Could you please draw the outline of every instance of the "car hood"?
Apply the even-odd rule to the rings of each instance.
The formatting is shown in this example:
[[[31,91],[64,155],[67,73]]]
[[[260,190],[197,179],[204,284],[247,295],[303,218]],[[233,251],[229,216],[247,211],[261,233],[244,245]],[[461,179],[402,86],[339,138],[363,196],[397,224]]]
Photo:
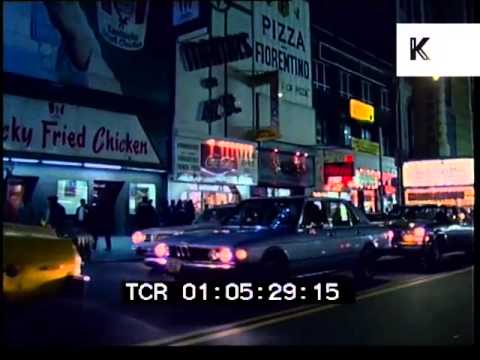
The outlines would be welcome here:
[[[206,229],[202,231],[198,231],[179,235],[173,235],[165,239],[166,242],[170,244],[178,244],[194,246],[236,246],[250,242],[254,242],[268,238],[272,235],[281,233],[287,231],[285,230],[274,229],[267,227],[228,226],[215,229]]]
[[[170,235],[180,233],[190,232],[198,230],[211,229],[219,227],[218,223],[213,222],[211,223],[205,223],[186,225],[175,226],[161,227],[154,227],[141,230],[146,234],[151,234]]]

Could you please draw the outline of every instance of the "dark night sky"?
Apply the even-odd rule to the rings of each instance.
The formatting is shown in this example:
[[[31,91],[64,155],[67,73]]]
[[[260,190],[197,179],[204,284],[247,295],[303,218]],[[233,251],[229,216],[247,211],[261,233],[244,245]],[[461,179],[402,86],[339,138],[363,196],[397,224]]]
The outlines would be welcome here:
[[[395,0],[310,0],[311,6],[311,22],[318,25],[364,49],[392,63],[395,62]]]

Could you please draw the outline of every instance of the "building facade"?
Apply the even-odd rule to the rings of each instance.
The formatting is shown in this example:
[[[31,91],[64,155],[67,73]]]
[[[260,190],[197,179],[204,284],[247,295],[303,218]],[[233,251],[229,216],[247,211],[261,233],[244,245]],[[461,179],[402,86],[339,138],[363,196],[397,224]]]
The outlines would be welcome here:
[[[363,207],[368,213],[385,211],[396,203],[397,164],[394,159],[397,144],[394,107],[393,66],[349,42],[318,26],[312,24],[313,101],[316,112],[317,171],[317,190],[328,193],[332,196],[339,196],[350,199],[358,206]],[[366,118],[360,113],[367,113]]]
[[[473,157],[473,116],[471,99],[473,82],[471,78],[398,78],[399,116],[402,136],[401,141],[403,160],[417,159],[460,157]],[[472,22],[473,1],[463,0],[454,2],[423,0],[418,1],[400,0],[397,4],[397,22],[416,23],[453,23]]]
[[[47,197],[56,196],[65,208],[69,222],[73,222],[75,212],[82,198],[93,206],[104,205],[114,219],[114,234],[128,234],[133,230],[136,205],[144,195],[149,197],[157,208],[167,197],[167,173],[169,165],[169,138],[173,112],[172,103],[173,95],[167,90],[173,86],[172,67],[169,51],[174,45],[167,36],[159,43],[157,33],[169,34],[169,14],[165,5],[148,1],[124,3],[103,1],[90,3],[14,2],[4,3],[4,73],[3,176],[7,200],[19,206],[23,204],[33,209],[32,223],[39,224],[47,209]]]
[[[310,148],[315,145],[315,113],[312,103],[312,83],[309,6],[305,0],[289,1],[225,2],[190,2],[186,8],[184,2],[174,2],[174,20],[177,37],[175,103],[175,114],[172,135],[172,171],[169,182],[169,196],[171,200],[192,199],[198,212],[209,206],[231,203],[253,196],[265,196],[302,194],[315,186],[315,157]]]

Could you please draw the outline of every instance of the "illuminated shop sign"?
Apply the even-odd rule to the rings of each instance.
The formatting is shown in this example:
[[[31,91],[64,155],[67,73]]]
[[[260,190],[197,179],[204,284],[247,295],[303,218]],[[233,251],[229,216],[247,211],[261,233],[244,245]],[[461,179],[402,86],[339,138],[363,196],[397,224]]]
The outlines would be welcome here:
[[[474,190],[473,186],[449,186],[447,187],[432,187],[412,189],[406,189],[405,194],[405,200],[407,205],[444,205],[449,206],[472,207],[474,204]]]
[[[62,103],[33,99],[10,95],[4,95],[3,149],[13,151],[52,154],[70,156],[153,163],[160,162],[150,142],[136,116],[128,114],[117,113]]]
[[[314,159],[306,152],[297,151],[293,152],[280,151],[279,149],[261,149],[259,157],[259,177],[261,182],[275,186],[311,187],[313,187],[315,182],[314,173]]]
[[[203,141],[196,139],[178,137],[175,142],[175,171],[174,176],[176,180],[180,181],[212,183],[220,183],[236,185],[256,185],[257,181],[257,151],[256,144],[239,142],[219,139],[210,139]]]
[[[474,185],[474,163],[473,159],[465,158],[458,159],[428,160],[407,162],[403,164],[403,181],[404,187],[423,187],[446,186]]]
[[[324,176],[326,180],[330,177],[348,177],[352,178],[355,175],[354,170],[354,166],[353,162],[341,162],[337,163],[326,163],[324,167]]]
[[[374,108],[373,106],[358,100],[354,99],[350,99],[349,104],[350,117],[355,120],[362,121],[370,123],[374,123]]]
[[[356,152],[366,153],[378,156],[379,154],[379,144],[368,140],[360,139],[352,137],[352,149]]]

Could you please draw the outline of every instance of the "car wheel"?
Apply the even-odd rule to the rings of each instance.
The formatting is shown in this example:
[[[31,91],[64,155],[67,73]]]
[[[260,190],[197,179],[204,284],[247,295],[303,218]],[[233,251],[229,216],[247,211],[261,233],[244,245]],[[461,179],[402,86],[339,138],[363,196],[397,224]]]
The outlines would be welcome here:
[[[364,282],[370,280],[374,277],[375,273],[375,265],[376,255],[374,249],[371,247],[366,247],[362,252],[354,267],[353,272],[354,277],[356,281]]]
[[[442,253],[438,243],[434,241],[429,249],[425,251],[421,259],[421,267],[423,271],[428,272],[433,272],[438,271],[442,258]]]
[[[288,264],[288,260],[284,254],[278,253],[267,253],[262,260],[261,265],[261,277],[266,280],[273,281],[271,280],[281,281],[286,280],[290,277],[290,273]]]

